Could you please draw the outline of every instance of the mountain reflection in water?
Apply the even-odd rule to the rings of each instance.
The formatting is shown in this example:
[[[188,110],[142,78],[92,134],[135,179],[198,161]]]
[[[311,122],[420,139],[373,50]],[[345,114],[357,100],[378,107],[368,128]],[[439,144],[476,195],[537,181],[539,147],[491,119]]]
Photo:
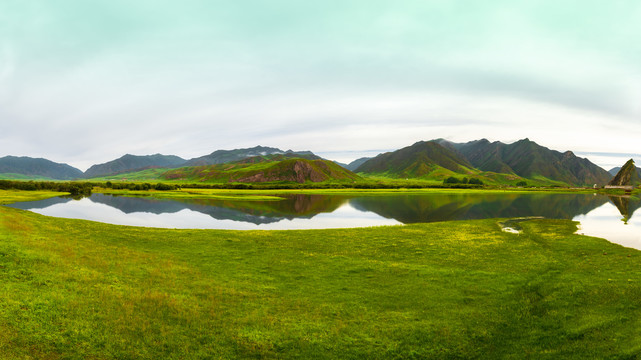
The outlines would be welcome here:
[[[310,195],[306,194],[284,195],[285,200],[271,201],[226,200],[206,199],[161,199],[149,197],[130,197],[95,194],[79,202],[68,198],[56,198],[32,202],[17,203],[9,206],[53,216],[83,218],[82,213],[95,212],[89,220],[140,226],[156,226],[181,228],[195,226],[202,228],[237,229],[262,229],[323,228],[367,226],[475,219],[537,216],[559,219],[574,219],[582,222],[585,230],[585,222],[597,216],[603,217],[602,212],[607,210],[611,227],[614,221],[635,228],[633,214],[641,205],[641,201],[637,198],[584,194],[516,193],[446,193],[361,196],[333,195]],[[100,212],[111,213],[117,212],[121,218],[138,214],[148,214],[137,222],[116,222],[107,216],[100,218]],[[202,219],[196,224],[184,217],[204,217],[210,220]],[[81,205],[83,209],[69,210],[69,216],[64,215],[66,210]],[[158,215],[154,221],[150,215]]]

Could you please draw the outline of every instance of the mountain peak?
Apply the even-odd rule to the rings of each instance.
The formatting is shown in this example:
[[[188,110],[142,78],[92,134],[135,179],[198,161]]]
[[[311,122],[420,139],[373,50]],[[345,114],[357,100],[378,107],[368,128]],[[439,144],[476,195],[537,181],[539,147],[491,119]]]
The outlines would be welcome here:
[[[460,144],[453,144],[457,151],[475,167],[483,171],[512,174],[527,178],[542,176],[549,179],[563,182],[574,185],[606,184],[612,178],[609,173],[586,159],[576,157],[573,152],[567,151],[563,153],[549,149],[534,142],[527,137],[510,144],[505,144],[498,141],[491,143],[481,140]]]
[[[432,141],[421,141],[417,142],[412,145],[393,152],[384,153],[366,161],[357,168],[355,172],[374,173],[385,174],[389,176],[404,178],[407,177],[424,177],[439,169],[445,169],[455,172],[459,172],[471,167],[469,163],[448,146],[443,146],[434,140]]]
[[[213,165],[239,161],[258,156],[266,156],[282,154],[299,154],[303,157],[310,158],[321,158],[308,151],[300,152],[296,152],[291,150],[284,151],[278,148],[266,147],[260,145],[250,148],[245,148],[230,150],[217,150],[208,155],[197,158],[193,158],[185,163],[184,166],[198,166]]]
[[[637,181],[637,176],[636,167],[633,159],[629,159],[625,164],[619,171],[611,181],[610,181],[608,185],[615,186],[625,186],[634,185]]]

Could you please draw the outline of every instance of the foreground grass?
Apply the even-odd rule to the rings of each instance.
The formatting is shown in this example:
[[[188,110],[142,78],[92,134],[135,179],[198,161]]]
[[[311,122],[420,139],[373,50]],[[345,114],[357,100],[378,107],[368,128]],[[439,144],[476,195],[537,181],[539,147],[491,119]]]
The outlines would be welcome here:
[[[68,193],[55,192],[51,191],[27,191],[5,190],[0,190],[0,205],[5,204],[15,203],[16,202],[41,200],[53,197],[64,195],[68,195]]]
[[[402,358],[635,358],[641,355],[641,253],[598,239],[573,234],[576,225],[569,221],[538,220],[520,223],[524,234],[516,235],[500,232],[496,219],[360,229],[289,231],[239,231],[146,229],[46,217],[16,209],[0,208],[0,358],[72,359],[135,358]]]

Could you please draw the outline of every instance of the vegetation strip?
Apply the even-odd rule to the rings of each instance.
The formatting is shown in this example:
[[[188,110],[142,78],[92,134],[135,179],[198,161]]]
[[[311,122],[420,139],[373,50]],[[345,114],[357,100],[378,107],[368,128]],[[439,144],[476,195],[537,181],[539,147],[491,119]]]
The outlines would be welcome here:
[[[600,239],[573,234],[577,225],[571,221],[535,220],[520,223],[524,231],[519,237],[501,232],[496,220],[464,221],[359,229],[281,231],[162,230],[109,225],[92,222],[48,217],[0,206],[0,358],[167,358],[493,358],[633,358],[641,356],[641,306],[641,253]],[[25,199],[24,193],[0,192],[3,199]],[[55,193],[32,193],[36,198]]]

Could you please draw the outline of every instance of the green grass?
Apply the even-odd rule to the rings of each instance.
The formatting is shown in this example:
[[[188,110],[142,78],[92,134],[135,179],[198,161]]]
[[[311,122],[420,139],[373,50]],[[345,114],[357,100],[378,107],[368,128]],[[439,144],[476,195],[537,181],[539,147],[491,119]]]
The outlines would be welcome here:
[[[68,193],[57,192],[47,191],[29,191],[7,190],[0,190],[0,205],[4,204],[8,204],[17,202],[41,200],[53,197],[64,195],[68,195]]]
[[[139,190],[141,191],[103,188],[96,188],[93,192],[107,194],[137,197],[144,196],[149,196],[157,198],[174,199],[204,199],[227,200],[260,201],[276,201],[284,199],[273,195],[267,195],[268,192],[264,190],[251,191],[244,191],[235,190],[235,191],[215,189],[185,189],[165,191],[149,190]]]
[[[42,176],[34,175],[28,175],[13,173],[0,173],[0,180],[26,180],[47,181],[57,181],[50,178]]]
[[[92,181],[121,181],[130,182],[143,181],[141,182],[150,181],[157,181],[162,177],[160,176],[170,169],[164,168],[153,168],[151,169],[147,169],[135,172],[131,172],[127,173],[110,175],[106,176],[98,177],[90,179]]]
[[[641,253],[598,239],[573,234],[577,226],[571,221],[540,220],[521,222],[522,235],[501,232],[497,219],[355,229],[287,231],[166,230],[125,227],[78,220],[51,218],[16,209],[0,207],[0,359],[275,358],[415,359],[472,358],[554,359],[563,358],[638,358],[641,354]],[[0,192],[0,199],[25,199],[25,193]],[[34,197],[52,196],[41,192]]]
[[[552,180],[541,176],[537,176],[530,178],[526,178],[511,174],[507,174],[484,171],[473,169],[467,169],[466,173],[452,171],[441,167],[435,166],[435,170],[417,178],[401,176],[394,173],[378,173],[372,174],[358,173],[365,181],[369,181],[387,183],[391,184],[398,183],[416,184],[426,186],[443,185],[443,180],[451,176],[461,179],[465,178],[472,179],[472,178],[480,180],[486,185],[491,186],[515,186],[518,182],[523,181],[527,182],[528,186],[559,186],[566,187],[569,185],[564,182]]]

